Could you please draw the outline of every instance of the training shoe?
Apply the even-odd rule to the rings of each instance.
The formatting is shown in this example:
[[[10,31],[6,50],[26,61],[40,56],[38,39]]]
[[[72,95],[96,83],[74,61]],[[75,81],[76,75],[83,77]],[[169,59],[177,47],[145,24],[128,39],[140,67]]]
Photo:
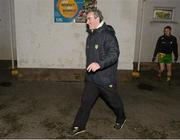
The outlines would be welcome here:
[[[81,129],[78,127],[73,127],[72,130],[72,135],[74,136],[78,134],[86,132],[86,130],[85,129]]]
[[[171,77],[169,75],[166,80],[168,82],[172,81],[171,80]]]
[[[126,119],[125,119],[120,123],[116,123],[114,126],[115,129],[119,129],[123,128],[124,125],[126,121]]]

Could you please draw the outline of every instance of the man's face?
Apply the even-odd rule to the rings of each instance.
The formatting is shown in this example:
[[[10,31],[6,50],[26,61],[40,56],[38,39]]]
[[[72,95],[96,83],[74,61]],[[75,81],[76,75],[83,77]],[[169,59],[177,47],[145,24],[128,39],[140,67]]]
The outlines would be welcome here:
[[[89,29],[93,30],[97,28],[100,23],[99,17],[96,17],[93,12],[89,12],[91,13],[88,13],[86,19],[87,21],[86,22],[89,27]]]
[[[169,28],[165,28],[167,29],[164,29],[164,33],[166,36],[170,36],[171,34],[171,30]]]

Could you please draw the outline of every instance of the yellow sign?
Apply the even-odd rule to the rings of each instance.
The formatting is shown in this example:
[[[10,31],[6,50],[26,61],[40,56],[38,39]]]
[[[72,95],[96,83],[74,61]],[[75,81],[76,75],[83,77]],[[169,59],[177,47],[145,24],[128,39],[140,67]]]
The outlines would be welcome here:
[[[74,1],[76,0],[58,0],[57,6],[59,10],[63,17],[64,16],[66,18],[71,18],[75,16],[77,14],[78,10],[78,6],[76,2]]]

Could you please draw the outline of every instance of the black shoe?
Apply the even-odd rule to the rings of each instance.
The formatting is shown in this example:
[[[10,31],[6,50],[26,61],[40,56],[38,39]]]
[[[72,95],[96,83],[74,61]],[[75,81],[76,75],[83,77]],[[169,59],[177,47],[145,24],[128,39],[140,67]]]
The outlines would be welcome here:
[[[85,129],[81,129],[78,127],[74,127],[73,126],[71,135],[75,136],[75,135],[86,132],[86,130]]]
[[[126,119],[123,119],[123,121],[119,123],[116,123],[114,126],[115,129],[119,129],[123,128],[124,125],[126,121]]]

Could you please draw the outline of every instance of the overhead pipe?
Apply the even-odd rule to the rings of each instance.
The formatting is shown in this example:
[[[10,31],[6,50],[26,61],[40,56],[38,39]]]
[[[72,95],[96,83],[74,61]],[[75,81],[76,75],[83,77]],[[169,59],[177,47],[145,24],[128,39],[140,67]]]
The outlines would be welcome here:
[[[138,61],[137,70],[135,71],[133,71],[132,76],[135,77],[140,77],[140,69],[141,59],[142,45],[143,32],[144,24],[144,9],[145,1],[147,0],[141,0],[141,15],[140,30],[140,37],[138,45],[139,43]]]
[[[15,53],[14,48],[16,48],[15,33],[15,28],[14,24],[15,26],[14,20],[15,22],[14,15],[14,0],[9,0],[9,10],[10,24],[10,38],[11,52],[11,73],[13,76],[18,74],[18,71],[16,67],[15,69]]]

